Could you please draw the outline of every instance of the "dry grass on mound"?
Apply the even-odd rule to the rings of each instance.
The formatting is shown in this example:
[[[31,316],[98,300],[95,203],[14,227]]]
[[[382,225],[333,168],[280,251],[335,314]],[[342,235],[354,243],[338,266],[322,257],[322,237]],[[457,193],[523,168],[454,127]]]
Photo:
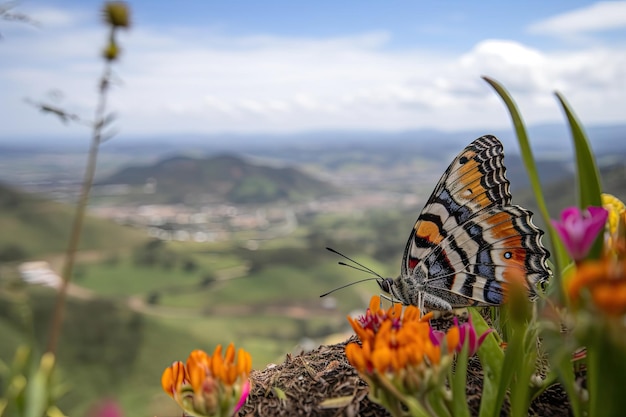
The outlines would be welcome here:
[[[269,366],[261,371],[255,371],[251,374],[252,388],[248,401],[239,413],[239,417],[266,417],[319,416],[323,417],[346,416],[374,417],[391,416],[386,410],[368,399],[368,387],[345,357],[345,344],[356,339],[352,339],[336,345],[321,346],[313,351],[294,356],[288,355],[282,364]],[[566,395],[560,386],[554,385],[533,401],[528,415],[547,417],[572,415]],[[470,360],[468,370],[467,387],[468,403],[473,415],[478,415],[482,385],[482,373],[479,360],[475,357]],[[502,409],[501,416],[508,416],[508,401]]]

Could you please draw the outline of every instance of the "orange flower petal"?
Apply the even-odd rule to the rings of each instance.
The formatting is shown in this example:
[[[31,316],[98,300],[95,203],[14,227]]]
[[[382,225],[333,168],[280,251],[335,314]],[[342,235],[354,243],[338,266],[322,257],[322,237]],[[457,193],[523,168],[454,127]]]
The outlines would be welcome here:
[[[348,320],[352,327],[355,332],[360,340],[364,340],[373,337],[373,333],[369,332],[368,334],[367,329],[364,329],[358,321],[358,320],[352,318],[352,317],[348,316]]]
[[[192,367],[200,367],[207,370],[210,362],[210,359],[206,353],[202,350],[197,349],[191,352],[187,360],[187,368]]]
[[[396,345],[398,343],[392,339],[391,328],[384,328],[384,332],[379,332],[377,334],[372,347],[372,353],[380,349],[387,349],[391,347]],[[381,325],[381,330],[383,330],[382,327]]]
[[[229,364],[233,363],[235,355],[235,351],[234,344],[231,342],[228,346],[226,352],[224,356],[224,363]]]
[[[405,368],[405,367],[408,362],[410,348],[406,347],[401,347],[391,357],[392,361],[391,362],[392,368],[396,371],[400,370]]]
[[[374,315],[378,314],[378,312],[380,309],[381,305],[381,301],[379,296],[374,296],[370,299],[369,308],[370,312]]]
[[[403,304],[395,303],[389,308],[387,313],[389,317],[393,318],[397,318],[401,317],[403,305],[402,307],[402,305]]]
[[[378,372],[382,373],[386,372],[390,365],[391,361],[392,354],[390,349],[386,347],[381,347],[373,351],[371,360],[374,367]]]
[[[228,366],[226,367],[225,367],[223,375],[221,379],[228,385],[233,385],[236,381],[239,375],[237,372],[237,368],[233,366]]]
[[[620,314],[626,310],[626,260],[615,260],[611,257],[600,261],[593,261],[582,263],[573,274],[568,283],[568,294],[571,300],[575,302],[580,298],[580,292],[586,288],[590,293],[594,304],[601,310],[610,315],[616,315]]]
[[[434,316],[434,312],[431,311],[425,314],[425,315],[421,317],[420,321],[423,322],[427,322],[433,318]]]
[[[162,375],[161,381],[163,390],[172,397],[174,397],[174,395],[187,378],[187,375],[185,367],[183,363],[179,361],[176,361],[169,367],[165,369]]]
[[[252,365],[252,360],[251,356],[248,352],[241,348],[237,352],[237,371],[239,374],[243,374],[247,377],[251,371]]]
[[[220,354],[214,354],[211,359],[211,370],[212,374],[218,378],[222,379],[224,375],[225,367],[223,359]]]
[[[405,309],[403,319],[404,322],[411,321],[419,321],[420,317],[420,309],[413,305],[410,305]]]
[[[423,362],[424,354],[424,350],[423,343],[419,342],[412,346],[412,349],[407,349],[407,358],[408,362],[412,365],[418,365]]]
[[[431,344],[425,344],[424,349],[424,353],[425,355],[429,360],[431,364],[439,364],[440,360],[441,354],[440,348]]]
[[[458,326],[452,326],[446,334],[446,343],[448,354],[454,352],[457,348],[460,342],[460,330]]]
[[[606,262],[583,262],[578,266],[574,276],[570,278],[568,288],[568,294],[571,300],[576,301],[582,288],[589,286],[595,282],[603,280],[606,276],[608,271]]]
[[[371,355],[373,350],[371,344],[369,340],[367,340],[362,342],[361,349],[362,353],[364,357],[367,361],[371,361]]]
[[[363,351],[361,347],[356,343],[349,343],[345,348],[346,356],[348,359],[349,363],[359,371],[364,372],[367,367],[367,362],[364,355],[363,356]]]
[[[608,283],[603,285],[597,285],[592,292],[592,298],[596,306],[607,314],[614,315],[622,315],[626,310],[626,292],[624,285],[615,285],[618,283]]]
[[[189,381],[195,393],[198,393],[202,391],[204,382],[210,375],[206,366],[200,365],[196,366],[194,362],[191,362],[187,369]]]
[[[164,371],[161,378],[162,388],[166,393],[172,397],[173,397],[173,393],[175,392],[174,383],[173,373],[171,367],[167,367]]]
[[[221,358],[222,352],[222,345],[220,344],[218,344],[214,350],[213,355],[212,353],[211,357],[217,356],[220,356]]]

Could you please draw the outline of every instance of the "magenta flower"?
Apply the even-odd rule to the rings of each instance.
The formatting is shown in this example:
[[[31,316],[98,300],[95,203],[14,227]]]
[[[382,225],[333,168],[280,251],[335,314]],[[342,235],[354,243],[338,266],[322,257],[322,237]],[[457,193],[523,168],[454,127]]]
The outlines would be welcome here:
[[[92,408],[90,413],[88,415],[92,417],[123,417],[123,413],[119,405],[115,401],[108,399],[100,402]]]
[[[250,381],[246,380],[242,388],[242,391],[241,396],[238,402],[233,410],[233,415],[236,415],[238,412],[243,406],[245,404],[250,392]]]
[[[495,330],[491,328],[486,331],[478,338],[477,334],[472,322],[471,316],[470,314],[468,321],[460,325],[459,326],[457,317],[454,317],[454,326],[459,327],[459,342],[456,348],[457,353],[461,352],[467,340],[468,346],[468,353],[470,357],[476,353],[484,341],[488,334]],[[431,329],[430,337],[433,344],[440,345],[445,338],[446,332]]]
[[[576,261],[580,261],[584,259],[592,246],[598,234],[604,228],[608,215],[608,211],[601,207],[590,206],[584,212],[576,207],[571,207],[567,208],[562,211],[560,221],[556,220],[552,220],[552,224],[559,235],[569,255]]]

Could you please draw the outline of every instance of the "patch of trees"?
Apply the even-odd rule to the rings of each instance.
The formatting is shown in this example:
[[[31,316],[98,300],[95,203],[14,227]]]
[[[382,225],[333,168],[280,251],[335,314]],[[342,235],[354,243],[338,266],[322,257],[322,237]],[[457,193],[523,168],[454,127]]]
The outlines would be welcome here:
[[[251,250],[241,249],[239,255],[243,259],[247,261],[249,265],[249,273],[255,273],[260,271],[269,266],[284,265],[293,266],[299,268],[304,268],[309,267],[325,259],[331,259],[327,257],[328,252],[323,247],[314,250],[310,250],[305,248],[285,248],[266,250]]]
[[[144,321],[142,316],[124,305],[111,300],[97,299],[88,301],[69,299],[66,306],[65,317],[58,350],[58,361],[63,374],[69,381],[74,380],[72,374],[76,372],[93,374],[88,388],[95,391],[100,390],[104,392],[128,376],[138,357],[144,334]],[[27,305],[21,305],[21,309],[31,310],[32,318],[32,326],[39,345],[43,348],[47,342],[50,320],[55,302],[56,292],[36,291],[31,294],[31,302]],[[70,394],[64,396],[63,401],[79,401]]]
[[[199,268],[195,260],[168,248],[165,242],[157,239],[153,239],[136,249],[133,254],[133,260],[136,266],[160,268],[167,270],[171,270],[178,267],[187,273],[195,273]]]
[[[0,249],[0,262],[8,262],[21,261],[27,259],[29,256],[28,252],[22,247],[16,244],[8,244],[1,248]]]

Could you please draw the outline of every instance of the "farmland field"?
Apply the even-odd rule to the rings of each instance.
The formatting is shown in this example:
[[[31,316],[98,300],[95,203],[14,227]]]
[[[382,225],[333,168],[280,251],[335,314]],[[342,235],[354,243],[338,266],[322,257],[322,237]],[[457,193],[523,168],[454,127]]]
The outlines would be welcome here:
[[[243,240],[206,244],[156,241],[145,238],[128,240],[97,240],[80,253],[72,286],[78,297],[70,298],[59,353],[61,379],[70,383],[71,391],[59,403],[63,410],[71,415],[81,415],[95,399],[110,395],[116,396],[130,415],[152,415],[159,410],[175,410],[159,386],[160,374],[174,359],[184,360],[192,349],[200,348],[211,351],[217,344],[233,342],[251,352],[255,369],[262,369],[269,363],[283,362],[285,354],[316,346],[348,330],[346,315],[356,309],[362,310],[371,295],[379,291],[375,282],[359,284],[322,299],[318,296],[329,290],[365,277],[363,273],[337,265],[338,257],[324,249],[324,243],[330,242],[383,275],[396,273],[397,262],[382,263],[366,253],[377,233],[364,221],[358,232],[349,217],[330,215],[311,219],[289,236],[258,242],[254,250],[247,249]],[[49,318],[55,295],[53,290],[36,287],[26,287],[14,281],[14,273],[3,273],[0,280],[3,306],[0,317],[3,341],[0,351],[3,360],[9,360],[19,343],[28,341],[23,335],[32,331],[41,349],[45,345]],[[58,269],[63,259],[57,252],[45,255],[45,247],[35,250]],[[118,226],[100,228],[111,236],[126,232]],[[10,263],[3,266],[5,272],[13,268]],[[358,241],[366,242],[359,253]]]

